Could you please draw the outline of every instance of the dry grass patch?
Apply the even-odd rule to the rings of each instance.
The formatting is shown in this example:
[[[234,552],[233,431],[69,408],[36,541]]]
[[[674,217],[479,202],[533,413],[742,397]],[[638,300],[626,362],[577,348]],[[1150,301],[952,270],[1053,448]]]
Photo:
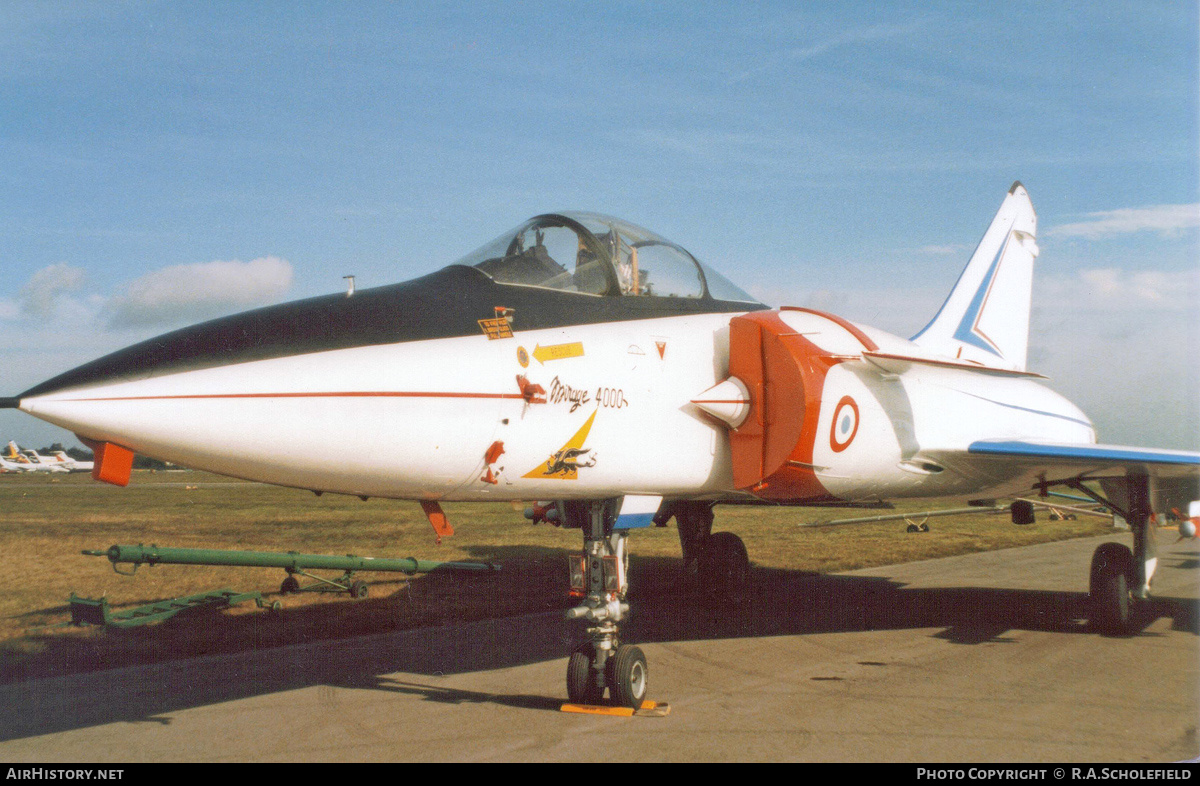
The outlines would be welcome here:
[[[89,478],[0,475],[0,681],[348,636],[563,608],[567,584],[565,556],[582,548],[579,532],[529,525],[509,503],[457,503],[444,506],[458,534],[436,546],[432,530],[416,503],[327,495],[241,482],[195,472],[138,472],[129,488],[119,489],[91,482]],[[249,605],[220,613],[205,621],[180,619],[128,631],[50,627],[69,619],[68,596],[107,597],[114,610],[225,587],[276,593],[285,574],[281,570],[186,566],[143,567],[132,577],[116,575],[104,558],[82,556],[81,550],[139,543],[165,546],[276,551],[497,562],[503,569],[495,574],[430,574],[407,579],[400,574],[363,573],[371,588],[370,599],[355,602],[342,595],[312,593],[286,597],[284,612],[270,615]],[[715,530],[733,530],[745,540],[753,564],[766,568],[818,572],[839,571],[1111,532],[1102,518],[1048,523],[1043,512],[1036,526],[1016,528],[1005,516],[983,515],[930,518],[930,533],[908,534],[902,521],[834,527],[806,526],[814,522],[858,515],[854,510],[718,506]],[[635,532],[631,539],[634,582],[639,564],[672,566],[679,557],[678,538],[673,526]],[[912,511],[951,506],[917,501],[903,507]]]

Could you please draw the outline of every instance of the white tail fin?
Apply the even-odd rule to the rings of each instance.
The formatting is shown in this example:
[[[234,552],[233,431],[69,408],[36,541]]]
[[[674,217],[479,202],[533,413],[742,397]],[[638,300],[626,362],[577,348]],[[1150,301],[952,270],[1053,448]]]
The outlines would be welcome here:
[[[1025,371],[1026,367],[1033,264],[1038,252],[1036,241],[1036,215],[1026,189],[1018,181],[1012,187],[948,298],[932,321],[912,339],[918,345],[932,352],[993,367]]]

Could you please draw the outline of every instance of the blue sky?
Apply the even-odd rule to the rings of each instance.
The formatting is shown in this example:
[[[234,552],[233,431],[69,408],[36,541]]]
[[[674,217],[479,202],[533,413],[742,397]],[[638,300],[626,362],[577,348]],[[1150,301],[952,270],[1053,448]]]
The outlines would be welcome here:
[[[627,218],[669,237],[769,303],[817,306],[909,337],[935,312],[1014,179],[1027,185],[1040,217],[1031,363],[1094,418],[1102,441],[1200,449],[1200,66],[1199,3],[501,3],[3,3],[0,11],[0,394],[12,395],[74,365],[184,323],[265,303],[341,290],[347,273],[363,287],[407,279],[441,267],[531,215],[561,209],[593,210]],[[0,437],[39,446],[71,436],[11,410],[0,414]]]

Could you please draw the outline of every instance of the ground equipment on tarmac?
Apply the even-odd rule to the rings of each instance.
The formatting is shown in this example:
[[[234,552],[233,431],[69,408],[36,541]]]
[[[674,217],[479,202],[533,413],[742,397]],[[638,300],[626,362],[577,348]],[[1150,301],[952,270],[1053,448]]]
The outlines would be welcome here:
[[[354,577],[357,571],[399,572],[409,575],[439,571],[495,572],[500,567],[491,563],[443,562],[420,560],[414,558],[376,558],[370,557],[302,554],[297,552],[269,552],[161,547],[140,545],[114,545],[105,550],[83,550],[84,555],[108,557],[116,572],[131,576],[140,565],[179,564],[222,566],[283,568],[288,574],[279,590],[285,594],[306,591],[343,591],[355,598],[365,598],[369,592],[366,583]],[[311,574],[308,570],[343,570],[344,574],[335,581]],[[297,575],[312,579],[316,583],[305,586],[300,585]],[[117,568],[120,563],[133,564],[133,570],[126,572]]]
[[[239,593],[231,589],[222,589],[184,597],[161,601],[117,612],[111,611],[106,598],[95,599],[83,598],[72,593],[69,599],[72,625],[88,625],[126,628],[158,622],[184,612],[195,612],[203,609],[217,610],[253,600],[258,607],[278,611],[281,604],[277,601],[268,603],[258,591]]]

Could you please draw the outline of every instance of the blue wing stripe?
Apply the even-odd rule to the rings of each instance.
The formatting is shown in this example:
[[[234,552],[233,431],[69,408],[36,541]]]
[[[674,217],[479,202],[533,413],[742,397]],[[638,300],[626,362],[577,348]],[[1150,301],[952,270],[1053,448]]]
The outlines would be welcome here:
[[[1098,460],[1118,462],[1136,462],[1158,464],[1200,466],[1200,453],[1108,445],[1068,445],[1046,444],[1017,441],[978,441],[969,445],[968,454],[1039,458],[1052,458],[1070,460]]]

